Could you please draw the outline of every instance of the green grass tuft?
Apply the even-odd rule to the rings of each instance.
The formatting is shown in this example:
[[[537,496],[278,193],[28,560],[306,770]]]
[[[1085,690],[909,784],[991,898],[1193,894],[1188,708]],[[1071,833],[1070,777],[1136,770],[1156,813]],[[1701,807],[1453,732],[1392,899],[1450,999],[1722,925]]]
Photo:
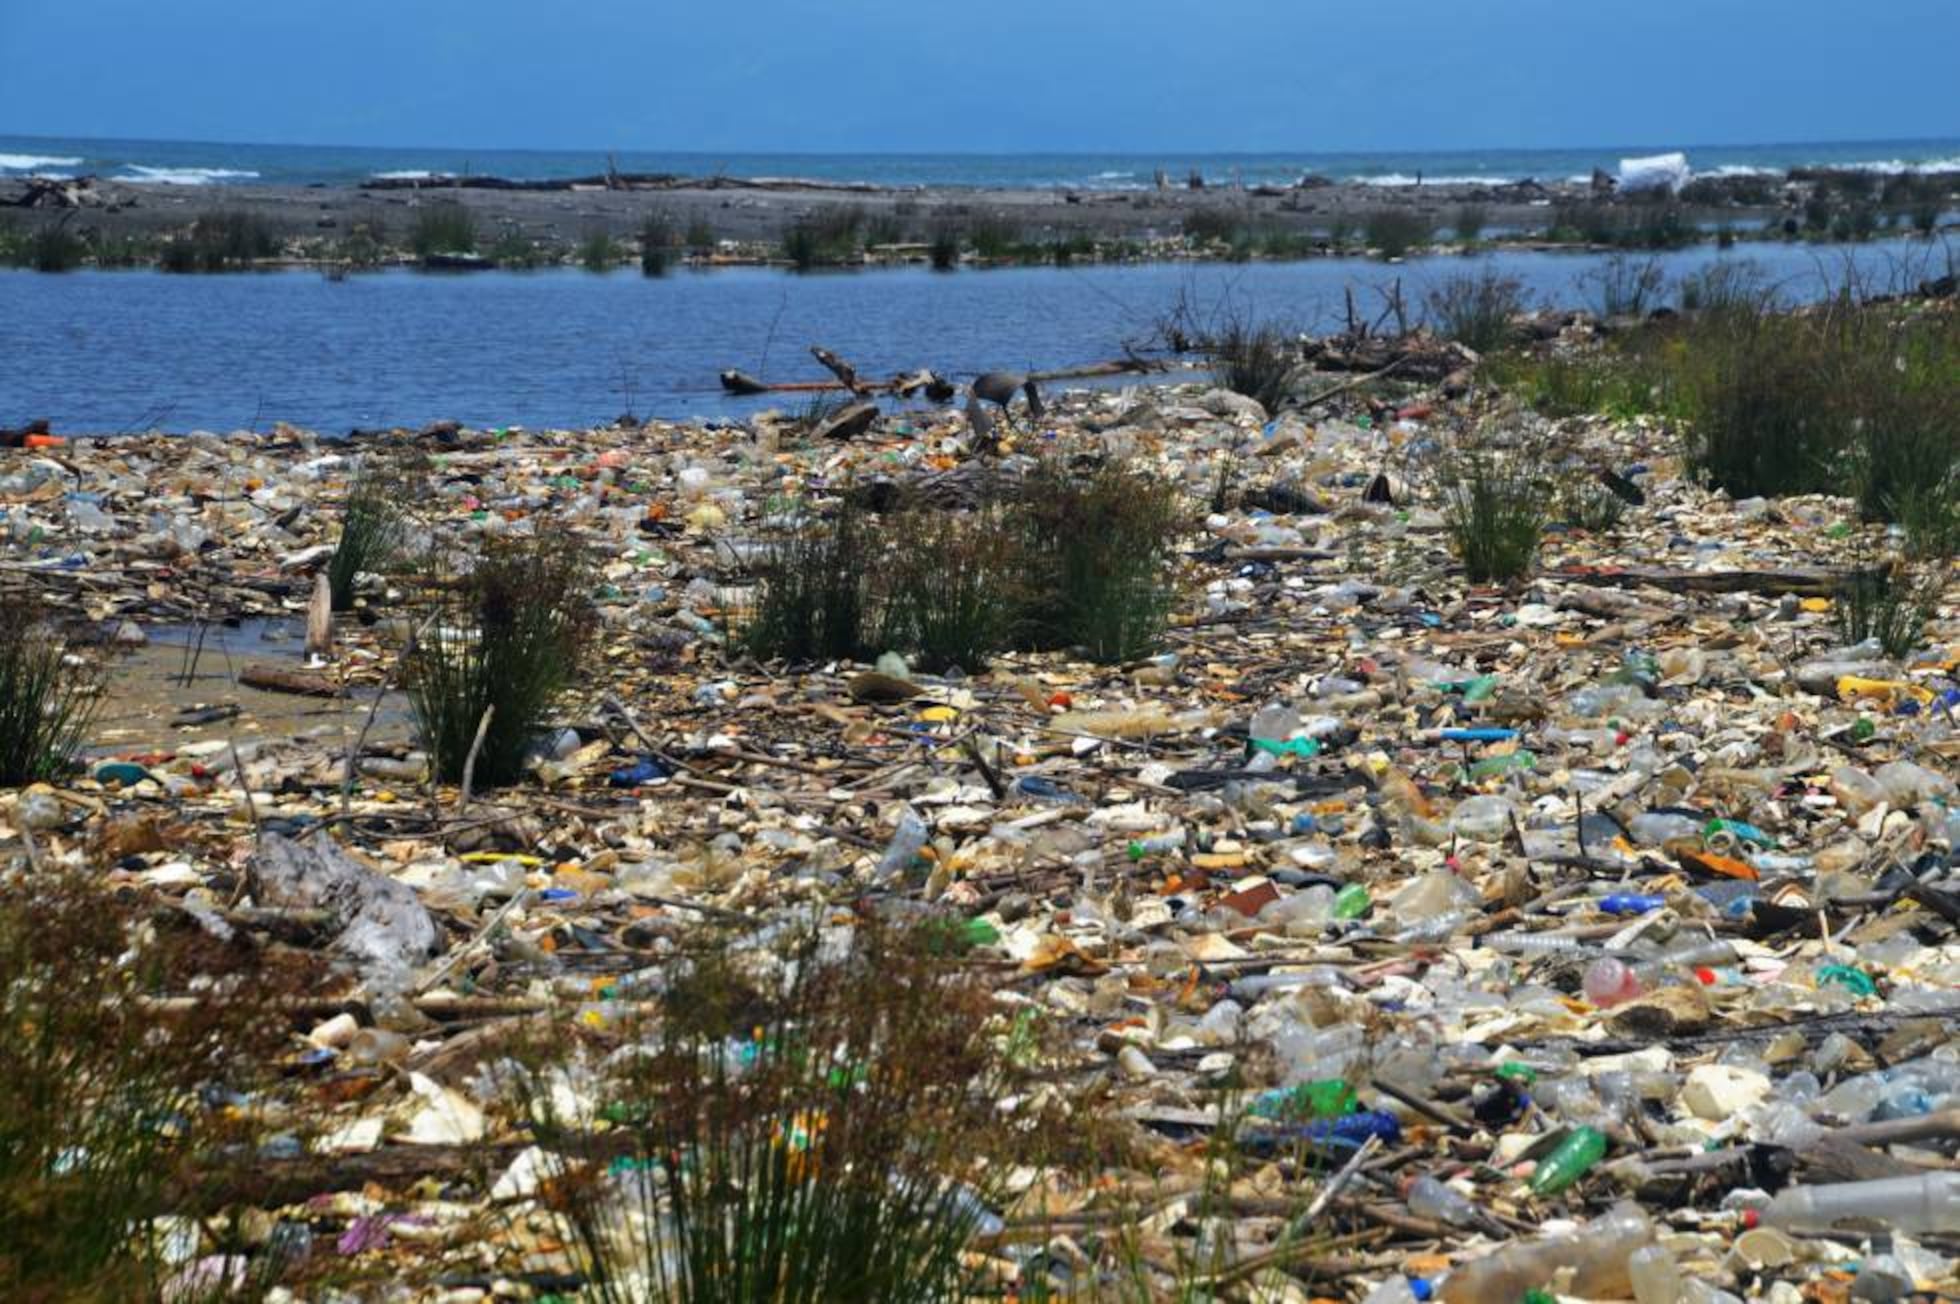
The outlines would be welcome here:
[[[1486,443],[1466,443],[1446,455],[1439,474],[1445,529],[1471,583],[1511,582],[1528,574],[1534,565],[1552,506],[1537,460],[1523,451],[1502,448]]]
[[[491,714],[472,777],[482,787],[513,783],[522,773],[526,749],[574,676],[594,628],[589,566],[580,545],[570,535],[548,530],[528,539],[486,541],[474,570],[457,578],[436,577],[437,601],[405,661],[404,682],[422,742],[431,755],[439,780],[459,782],[486,710]]]
[[[14,598],[0,605],[0,786],[16,787],[57,777],[68,770],[91,725],[98,705],[96,673],[85,666],[70,664],[66,645],[47,625],[36,602]]]

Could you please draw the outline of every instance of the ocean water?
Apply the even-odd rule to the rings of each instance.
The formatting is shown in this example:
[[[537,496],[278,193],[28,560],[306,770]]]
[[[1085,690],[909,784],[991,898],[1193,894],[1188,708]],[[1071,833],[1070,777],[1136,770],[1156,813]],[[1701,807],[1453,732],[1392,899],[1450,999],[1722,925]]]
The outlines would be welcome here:
[[[1621,159],[1682,150],[1697,173],[1780,172],[1796,166],[1827,165],[1893,172],[1914,168],[1960,169],[1960,138],[1857,142],[1708,145],[1662,141],[1573,149],[1341,153],[987,154],[717,154],[619,149],[613,156],[620,171],[694,176],[791,177],[900,186],[954,186],[1122,190],[1150,187],[1160,167],[1178,185],[1195,169],[1211,184],[1290,184],[1306,174],[1391,185],[1454,180],[1484,181],[1586,179],[1596,166],[1615,172]],[[354,184],[373,177],[485,174],[515,179],[554,179],[602,174],[609,163],[605,148],[565,151],[350,147],[0,136],[0,176],[93,174],[125,181],[189,184]]]
[[[631,410],[640,416],[738,416],[766,405],[799,408],[807,397],[727,398],[716,377],[733,366],[774,382],[828,378],[807,350],[825,344],[871,376],[928,366],[959,380],[989,369],[1050,369],[1111,359],[1150,342],[1154,323],[1181,302],[1203,321],[1228,312],[1280,319],[1318,333],[1338,328],[1349,289],[1362,312],[1379,317],[1394,285],[1414,314],[1438,281],[1489,267],[1522,282],[1532,300],[1579,306],[1594,300],[1605,260],[1589,254],[1506,252],[1471,258],[1438,255],[1392,266],[1353,258],[1239,265],[1167,263],[932,272],[921,267],[801,275],[762,267],[677,272],[651,280],[630,269],[599,275],[578,269],[443,274],[393,270],[332,281],[305,269],[181,277],[148,271],[0,272],[0,427],[46,416],[63,433],[265,429],[278,419],[328,434],[451,417],[475,426],[589,426]],[[1958,252],[1938,243],[1896,241],[1844,247],[1769,244],[1722,252],[1707,244],[1658,258],[1673,282],[1717,262],[1752,261],[1787,300],[1813,298],[1853,278],[1868,292],[1890,292],[1951,271]]]

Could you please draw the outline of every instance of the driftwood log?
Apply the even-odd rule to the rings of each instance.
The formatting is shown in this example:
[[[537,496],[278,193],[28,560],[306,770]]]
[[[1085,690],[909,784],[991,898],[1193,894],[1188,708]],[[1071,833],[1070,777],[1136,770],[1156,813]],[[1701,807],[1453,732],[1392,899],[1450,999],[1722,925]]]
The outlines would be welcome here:
[[[739,369],[726,369],[718,375],[724,391],[742,396],[769,393],[815,393],[847,391],[863,395],[882,393],[910,394],[922,391],[935,401],[946,402],[955,394],[951,383],[926,368],[900,374],[883,381],[867,381],[834,352],[814,345],[811,352],[837,375],[839,379],[823,381],[766,382]],[[1151,373],[1168,369],[1167,365],[1134,357],[1030,373],[1030,379],[1040,382]],[[857,383],[855,389],[842,378],[846,373]]]
[[[325,675],[294,670],[263,664],[248,664],[239,672],[239,683],[266,691],[314,697],[332,698],[343,695],[343,687]]]

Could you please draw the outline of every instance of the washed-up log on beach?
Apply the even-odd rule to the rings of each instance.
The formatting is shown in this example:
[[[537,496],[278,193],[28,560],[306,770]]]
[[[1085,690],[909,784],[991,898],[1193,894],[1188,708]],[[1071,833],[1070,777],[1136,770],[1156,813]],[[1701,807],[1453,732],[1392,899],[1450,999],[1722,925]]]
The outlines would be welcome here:
[[[739,395],[836,392],[848,388],[841,380],[767,383],[737,368],[720,372],[720,382],[726,392]],[[1038,382],[1091,378],[1157,372],[1169,369],[1163,364],[1136,357],[1030,373],[1030,378]],[[936,373],[924,369],[876,382],[859,381],[862,393],[882,392],[908,395],[921,390],[936,401],[947,401],[955,391]]]
[[[238,677],[241,684],[267,691],[327,698],[342,696],[342,688],[335,681],[324,675],[260,664],[250,664],[241,669]]]

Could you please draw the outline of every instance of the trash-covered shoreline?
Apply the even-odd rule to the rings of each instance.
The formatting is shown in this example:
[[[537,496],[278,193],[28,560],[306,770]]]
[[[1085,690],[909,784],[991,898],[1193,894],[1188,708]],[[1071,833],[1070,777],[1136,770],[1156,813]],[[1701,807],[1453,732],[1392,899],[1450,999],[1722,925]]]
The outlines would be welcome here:
[[[1490,1301],[1526,1298],[1891,1300],[1960,1290],[1960,1076],[1954,753],[1960,660],[1943,585],[1905,652],[1842,637],[1844,609],[1905,545],[1837,496],[1730,497],[1692,482],[1672,423],[1649,416],[1536,416],[1465,364],[1405,365],[1404,361],[1317,376],[1278,411],[1210,383],[1122,388],[876,412],[559,431],[434,429],[330,440],[282,426],[255,436],[24,438],[4,456],[8,594],[45,597],[79,656],[105,665],[104,714],[84,767],[6,796],[8,876],[81,870],[124,902],[234,946],[310,953],[328,966],[285,1004],[280,1081],[227,1107],[272,1125],[252,1142],[251,1177],[163,1219],[165,1297],[258,1284],[272,1298],[575,1298],[593,1283],[589,1246],[549,1217],[570,1156],[660,1210],[683,1193],[684,1156],[642,1176],[602,1142],[632,1133],[573,1048],[630,1044],[702,929],[738,960],[810,925],[832,953],[875,925],[951,921],[950,964],[985,987],[1003,1044],[1042,1028],[1041,1072],[999,1109],[1003,1131],[1034,1101],[1119,1135],[1106,1167],[1017,1160],[969,1223],[960,1298]],[[1046,466],[1080,479],[1113,464],[1173,486],[1185,505],[1162,635],[1140,656],[1013,648],[930,674],[899,648],[851,659],[767,659],[743,642],[774,528],[857,504],[883,529],[885,485],[948,519],[1025,503],[999,486]],[[443,780],[402,694],[404,662],[449,615],[419,606],[408,572],[553,529],[591,557],[593,644],[514,783],[471,788],[487,712],[458,782]],[[1451,532],[1482,472],[1447,469],[1470,435],[1559,489],[1522,578],[1472,583]],[[367,467],[413,474],[400,566],[349,575],[346,603],[327,603],[327,571]],[[589,1152],[499,1108],[496,1039],[543,1024],[565,1056],[536,1080]],[[776,1119],[775,1152],[817,1154],[825,1118]],[[845,1066],[830,1088],[873,1091],[876,1070]]]

